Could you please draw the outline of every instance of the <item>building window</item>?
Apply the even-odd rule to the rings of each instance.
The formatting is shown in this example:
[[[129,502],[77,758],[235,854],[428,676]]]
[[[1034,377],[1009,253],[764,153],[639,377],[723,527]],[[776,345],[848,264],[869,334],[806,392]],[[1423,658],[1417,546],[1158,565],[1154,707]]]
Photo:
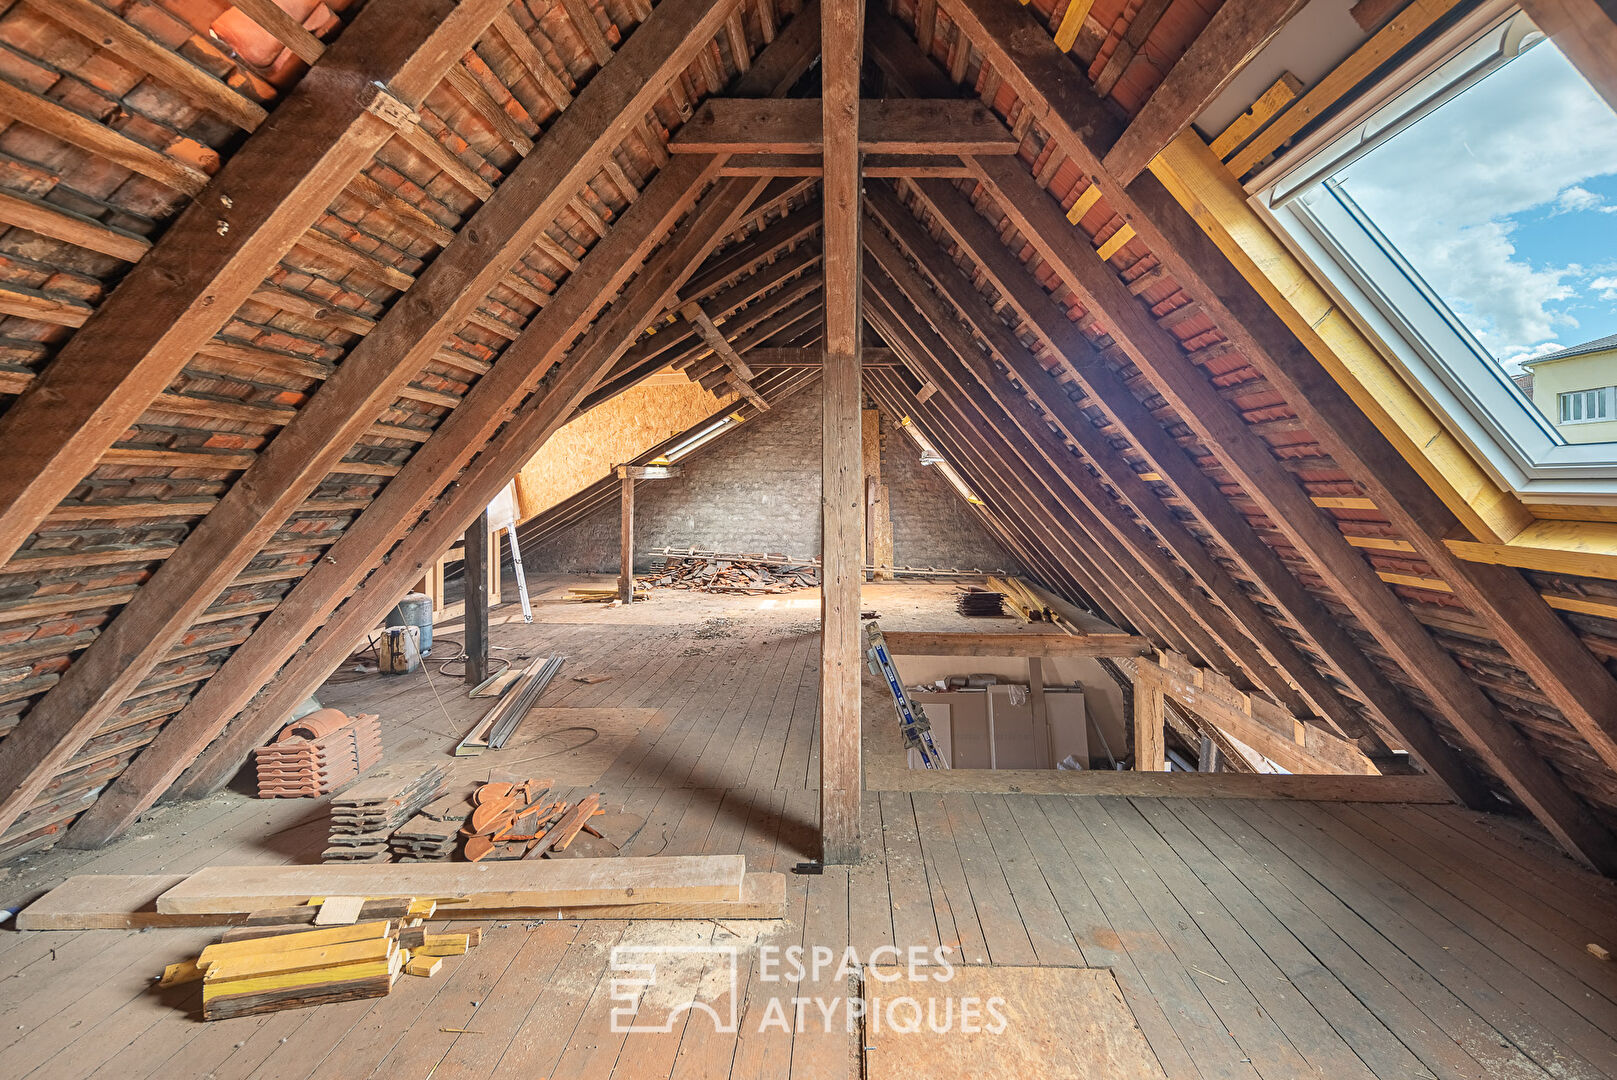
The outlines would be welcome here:
[[[1607,420],[1611,418],[1611,399],[1613,387],[1600,388],[1560,393],[1558,397],[1560,423],[1568,424]]]
[[[1500,481],[1530,501],[1617,497],[1617,435],[1605,429],[1561,430],[1563,425],[1607,419],[1613,407],[1609,388],[1617,379],[1617,115],[1523,12],[1501,0],[1486,0],[1421,53],[1397,66],[1377,88],[1348,104],[1249,183],[1253,203],[1334,295],[1342,309],[1397,362]]]

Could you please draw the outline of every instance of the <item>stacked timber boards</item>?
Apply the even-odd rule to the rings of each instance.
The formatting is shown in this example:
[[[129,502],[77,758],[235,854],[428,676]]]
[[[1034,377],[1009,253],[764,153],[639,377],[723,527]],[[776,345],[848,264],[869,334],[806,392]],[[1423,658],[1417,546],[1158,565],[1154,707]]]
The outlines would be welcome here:
[[[785,880],[779,873],[747,873],[742,856],[678,856],[670,857],[552,860],[480,864],[455,863],[216,867],[191,875],[83,875],[70,878],[22,912],[17,918],[18,929],[102,929],[244,924],[252,912],[303,905],[313,896],[388,896],[415,895],[464,898],[454,909],[456,918],[481,918],[539,913],[577,918],[781,918],[785,910]]]

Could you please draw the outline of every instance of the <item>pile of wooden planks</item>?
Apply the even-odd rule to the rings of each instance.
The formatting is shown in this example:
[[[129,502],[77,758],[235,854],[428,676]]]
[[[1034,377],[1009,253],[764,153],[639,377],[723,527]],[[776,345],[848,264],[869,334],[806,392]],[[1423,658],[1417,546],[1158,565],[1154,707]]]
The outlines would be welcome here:
[[[665,555],[664,565],[660,570],[637,578],[637,584],[652,588],[671,588],[721,593],[768,594],[819,586],[821,568],[815,560],[794,560],[782,554],[703,555],[670,553]]]
[[[502,748],[560,670],[565,660],[564,656],[556,655],[534,660],[517,678],[506,685],[499,700],[483,716],[454,749],[455,756],[473,756],[486,750]]]
[[[1017,617],[1028,622],[1060,622],[1059,617],[1032,588],[1020,579],[990,576],[987,583],[990,588],[1003,594],[1005,603]]]
[[[424,929],[424,920],[434,914],[435,901],[410,898],[368,901],[359,897],[316,898],[302,907],[250,916],[251,926],[227,932],[221,941],[204,949],[194,960],[170,964],[159,982],[166,987],[201,980],[203,1020],[221,1020],[330,1003],[386,996],[401,973],[429,977],[438,971],[444,956],[461,955],[480,941],[481,932],[433,933]],[[399,917],[370,921],[349,921],[307,930],[278,921],[307,910],[317,924],[334,905],[360,913],[367,906],[400,911]]]
[[[571,601],[583,603],[599,603],[606,604],[619,599],[619,592],[617,588],[603,588],[575,587],[568,590],[566,598]],[[648,595],[644,588],[638,583],[633,599],[640,600],[647,599]]]
[[[748,873],[742,855],[540,859],[484,863],[352,864],[215,866],[187,875],[82,875],[70,878],[18,914],[17,927],[27,930],[135,929],[182,926],[238,926],[231,934],[288,932],[284,928],[310,925],[319,916],[310,898],[367,897],[353,917],[363,920],[426,917],[407,900],[387,899],[412,896],[435,898],[441,911],[451,903],[454,919],[533,916],[612,919],[782,918],[785,904],[785,879],[780,873]],[[610,812],[598,819],[604,831],[620,841],[629,815]]]
[[[274,742],[254,751],[259,798],[313,797],[329,793],[349,783],[381,760],[383,749],[378,715],[366,714],[352,718],[334,708],[323,708],[287,725]]]
[[[442,765],[397,764],[390,766],[363,780],[332,800],[328,845],[321,859],[328,862],[387,862],[391,860],[389,842],[393,833],[440,794],[445,771]]]

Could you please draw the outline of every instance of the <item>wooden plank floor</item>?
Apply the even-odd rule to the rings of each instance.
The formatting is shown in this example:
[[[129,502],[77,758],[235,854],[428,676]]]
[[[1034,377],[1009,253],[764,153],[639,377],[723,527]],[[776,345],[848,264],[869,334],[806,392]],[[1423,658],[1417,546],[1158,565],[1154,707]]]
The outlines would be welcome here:
[[[1617,949],[1617,887],[1579,871],[1519,825],[1444,806],[884,791],[866,794],[867,859],[857,866],[789,878],[787,920],[756,924],[533,921],[489,926],[482,946],[430,980],[403,979],[388,998],[203,1025],[196,1018],[196,988],[158,992],[152,976],[212,938],[208,930],[0,934],[0,1076],[50,1078],[327,1078],[857,1076],[862,1048],[839,1013],[826,1025],[811,1008],[797,1033],[764,1022],[796,996],[848,994],[833,972],[805,985],[770,980],[754,945],[952,950],[953,963],[1109,967],[1165,1074],[1177,1078],[1617,1078],[1617,966],[1587,952],[1590,942]],[[816,612],[812,593],[770,599],[663,594],[628,611],[541,602],[535,624],[499,623],[492,640],[528,654],[567,653],[563,677],[544,698],[545,722],[504,753],[454,765],[463,778],[496,767],[554,773],[575,790],[599,789],[648,818],[628,854],[745,853],[751,868],[786,871],[814,855]],[[0,890],[10,905],[75,872],[183,872],[208,864],[311,861],[324,844],[324,801],[262,802],[228,792],[205,802],[157,808],[124,840],[99,852],[50,851],[11,869]],[[739,1031],[721,1032],[701,1013],[686,1013],[666,1032],[613,1033],[612,948],[671,944],[738,948]],[[478,712],[448,675],[386,679],[343,673],[321,695],[330,704],[382,713],[390,760],[440,761]],[[948,587],[895,586],[910,611],[948,608]],[[867,724],[888,723],[891,706],[867,685]],[[593,686],[570,681],[586,671],[611,675]]]

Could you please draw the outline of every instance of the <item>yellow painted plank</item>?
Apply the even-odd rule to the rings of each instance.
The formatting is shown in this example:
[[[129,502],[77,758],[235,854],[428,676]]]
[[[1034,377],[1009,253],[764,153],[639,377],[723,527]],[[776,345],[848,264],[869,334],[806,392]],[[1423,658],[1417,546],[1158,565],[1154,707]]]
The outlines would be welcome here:
[[[159,983],[159,987],[168,987],[198,981],[204,977],[204,971],[193,961],[183,961],[166,965]]]
[[[1320,496],[1311,498],[1315,505],[1329,509],[1360,510],[1377,510],[1375,503],[1368,498],[1354,497]]]
[[[347,942],[320,948],[251,954],[214,961],[206,970],[206,981],[219,982],[335,967],[364,962],[386,960],[396,948],[394,940],[385,938],[372,941]]]
[[[1110,259],[1126,244],[1136,235],[1133,226],[1125,223],[1106,241],[1101,245],[1097,252],[1102,261],[1106,261]]]
[[[1101,198],[1101,191],[1097,185],[1092,184],[1081,193],[1066,214],[1069,221],[1076,226]]]
[[[1302,87],[1301,80],[1289,72],[1284,73],[1259,97],[1247,111],[1229,124],[1210,144],[1211,151],[1221,159],[1227,158],[1238,146],[1260,128],[1273,116],[1296,98]]]
[[[215,982],[203,981],[204,1002],[226,997],[318,986],[329,983],[388,977],[396,968],[396,959],[348,965],[337,967]]]
[[[235,959],[253,954],[280,953],[324,947],[351,942],[381,939],[389,936],[390,925],[386,920],[270,937],[218,943],[205,948],[198,959],[199,966],[205,969],[215,962]]]
[[[1055,42],[1064,53],[1072,48],[1093,5],[1094,0],[1071,0],[1055,33]]]

